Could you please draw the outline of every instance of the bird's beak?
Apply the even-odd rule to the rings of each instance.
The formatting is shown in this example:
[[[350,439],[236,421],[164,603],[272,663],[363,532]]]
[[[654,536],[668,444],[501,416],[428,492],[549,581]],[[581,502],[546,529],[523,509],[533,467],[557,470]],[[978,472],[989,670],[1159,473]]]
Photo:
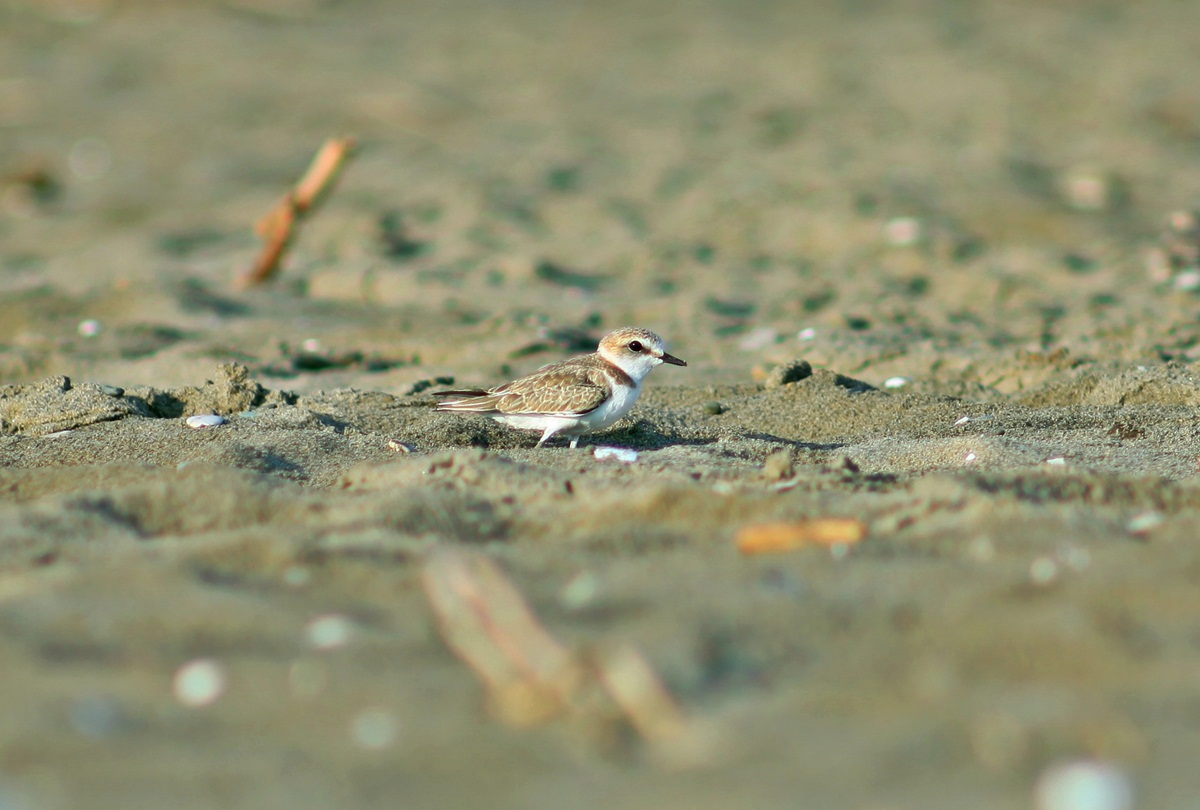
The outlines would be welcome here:
[[[668,353],[664,352],[661,357],[662,362],[665,363],[680,366],[687,366],[686,362]]]

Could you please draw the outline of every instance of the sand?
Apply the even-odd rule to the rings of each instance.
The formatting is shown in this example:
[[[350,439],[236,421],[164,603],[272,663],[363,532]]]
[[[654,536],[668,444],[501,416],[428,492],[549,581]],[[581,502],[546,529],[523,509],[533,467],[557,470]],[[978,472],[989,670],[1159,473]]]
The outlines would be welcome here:
[[[1097,762],[1111,782],[1102,807],[1189,808],[1200,793],[1200,543],[1200,382],[1195,373],[1200,238],[1166,223],[1200,203],[1200,17],[1188,2],[1027,2],[488,2],[16,0],[0,6],[0,793],[2,808],[455,807],[522,808],[1054,808],[1047,782],[1063,762]],[[619,644],[642,653],[689,724],[673,757],[608,703],[516,725],[497,713],[480,678],[448,647],[421,581],[431,559],[458,552],[495,561],[554,639],[584,657]],[[657,368],[630,417],[572,449],[480,419],[434,412],[432,389],[495,384],[585,349],[622,324],[653,328],[689,366]],[[252,228],[299,176],[322,140],[351,133],[360,148],[268,285],[237,289],[260,247]],[[861,522],[863,542],[743,556],[734,541],[747,526],[837,518]],[[633,463],[595,456],[597,446],[637,451]],[[197,430],[185,418],[218,413],[226,423]]]

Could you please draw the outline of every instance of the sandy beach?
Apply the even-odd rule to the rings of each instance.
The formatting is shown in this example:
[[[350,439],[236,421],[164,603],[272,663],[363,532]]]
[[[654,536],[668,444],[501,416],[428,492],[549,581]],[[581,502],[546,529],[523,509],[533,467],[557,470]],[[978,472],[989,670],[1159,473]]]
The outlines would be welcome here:
[[[0,19],[0,808],[719,808],[1169,810],[1197,805],[1200,747],[1200,228],[1200,14],[1179,1],[685,2],[278,0],[8,0]],[[633,412],[575,449],[482,418],[434,411],[433,390],[490,387],[578,353],[621,325],[653,329],[688,366],[656,368]],[[264,245],[255,230],[331,136],[353,136],[356,147],[265,283],[244,284]]]

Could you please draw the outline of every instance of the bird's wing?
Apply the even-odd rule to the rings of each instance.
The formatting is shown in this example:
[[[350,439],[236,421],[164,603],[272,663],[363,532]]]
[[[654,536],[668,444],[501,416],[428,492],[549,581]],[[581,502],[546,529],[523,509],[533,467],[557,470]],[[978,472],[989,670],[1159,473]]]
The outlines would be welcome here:
[[[548,414],[566,416],[581,416],[598,408],[609,398],[610,392],[606,380],[601,376],[569,368],[548,368],[495,390],[491,395],[498,398],[498,410],[506,414]]]

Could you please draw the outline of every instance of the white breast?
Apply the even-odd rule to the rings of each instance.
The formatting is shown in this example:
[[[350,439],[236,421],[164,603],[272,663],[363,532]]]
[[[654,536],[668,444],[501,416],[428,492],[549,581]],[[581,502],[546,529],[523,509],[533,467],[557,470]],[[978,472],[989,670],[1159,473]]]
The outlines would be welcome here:
[[[584,419],[588,431],[596,431],[607,427],[615,423],[631,410],[639,398],[641,390],[641,384],[631,387],[623,385],[615,385],[611,396],[598,408]]]

